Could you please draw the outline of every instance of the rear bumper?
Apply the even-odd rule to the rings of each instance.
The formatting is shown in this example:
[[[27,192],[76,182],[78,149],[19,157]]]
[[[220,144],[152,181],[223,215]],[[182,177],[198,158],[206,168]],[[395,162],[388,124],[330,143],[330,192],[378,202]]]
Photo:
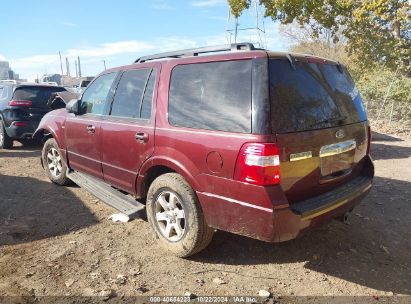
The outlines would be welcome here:
[[[325,223],[352,210],[371,190],[374,173],[374,168],[371,159],[367,157],[362,174],[351,181],[316,197],[290,205],[284,195],[280,186],[267,188],[261,187],[257,188],[238,184],[235,191],[231,192],[231,196],[205,192],[196,192],[201,203],[208,225],[215,228],[270,242],[282,242],[295,238],[306,230]],[[254,191],[255,195],[250,197],[250,191]],[[248,201],[240,198],[248,198]],[[234,194],[238,196],[233,198]]]
[[[28,126],[17,126],[14,124],[15,122],[11,123],[10,126],[5,128],[8,136],[14,139],[31,139],[37,127],[38,123],[39,122],[26,121],[22,121],[28,124],[26,125]]]
[[[281,242],[293,239],[308,229],[321,225],[352,210],[369,192],[372,186],[372,177],[360,176],[353,180],[352,183],[339,187],[323,195],[295,204],[290,207],[281,209],[274,210],[273,215],[273,220],[276,224],[276,230],[273,241],[276,242]]]

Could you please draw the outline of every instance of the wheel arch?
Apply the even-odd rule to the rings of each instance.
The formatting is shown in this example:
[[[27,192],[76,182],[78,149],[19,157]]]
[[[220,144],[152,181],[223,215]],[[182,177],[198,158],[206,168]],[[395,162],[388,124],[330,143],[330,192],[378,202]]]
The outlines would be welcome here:
[[[55,138],[55,136],[53,136],[53,133],[47,129],[43,128],[39,129],[37,129],[33,135],[33,139],[38,140],[39,140],[43,143],[50,138]]]
[[[191,173],[180,163],[173,159],[165,157],[159,158],[153,158],[145,162],[140,170],[139,174],[137,178],[137,197],[145,197],[152,182],[158,177],[166,173],[177,173],[181,175],[194,190],[198,190],[200,186]]]

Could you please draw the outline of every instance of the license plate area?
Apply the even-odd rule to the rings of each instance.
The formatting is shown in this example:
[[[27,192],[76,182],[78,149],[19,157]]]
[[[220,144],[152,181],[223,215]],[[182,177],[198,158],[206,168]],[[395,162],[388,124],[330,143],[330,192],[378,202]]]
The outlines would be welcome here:
[[[356,146],[356,141],[353,139],[346,141],[324,146],[320,149],[320,157],[321,175],[324,176],[332,175],[338,172],[346,171],[352,168],[355,156]]]

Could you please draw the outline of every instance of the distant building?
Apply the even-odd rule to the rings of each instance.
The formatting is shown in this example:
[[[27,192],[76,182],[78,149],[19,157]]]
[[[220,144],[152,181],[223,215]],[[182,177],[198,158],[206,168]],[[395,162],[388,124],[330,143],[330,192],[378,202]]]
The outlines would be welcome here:
[[[11,69],[10,70],[9,62],[5,61],[0,61],[0,80],[3,79],[10,79],[9,76],[9,72]]]
[[[22,81],[19,78],[19,74],[15,73],[10,67],[9,62],[5,61],[0,61],[0,80],[18,80]]]
[[[15,77],[15,72],[14,74],[13,70],[9,69],[8,74],[8,78],[6,79],[14,79],[12,80],[17,79]]]

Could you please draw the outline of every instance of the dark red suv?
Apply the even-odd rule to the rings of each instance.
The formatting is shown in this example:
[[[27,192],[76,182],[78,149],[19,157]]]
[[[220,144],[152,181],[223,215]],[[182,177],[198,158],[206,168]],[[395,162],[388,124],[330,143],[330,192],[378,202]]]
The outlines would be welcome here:
[[[335,218],[344,217],[370,190],[374,173],[373,163],[369,156],[370,130],[361,98],[346,68],[341,64],[322,58],[256,49],[251,43],[218,46],[164,53],[140,58],[134,64],[105,71],[93,80],[80,99],[71,101],[65,109],[53,111],[44,117],[34,136],[47,139],[43,149],[42,161],[46,172],[53,182],[63,185],[72,180],[127,215],[133,215],[146,206],[148,219],[162,245],[178,256],[189,256],[205,248],[210,242],[215,228],[270,242],[288,241],[307,229]]]

